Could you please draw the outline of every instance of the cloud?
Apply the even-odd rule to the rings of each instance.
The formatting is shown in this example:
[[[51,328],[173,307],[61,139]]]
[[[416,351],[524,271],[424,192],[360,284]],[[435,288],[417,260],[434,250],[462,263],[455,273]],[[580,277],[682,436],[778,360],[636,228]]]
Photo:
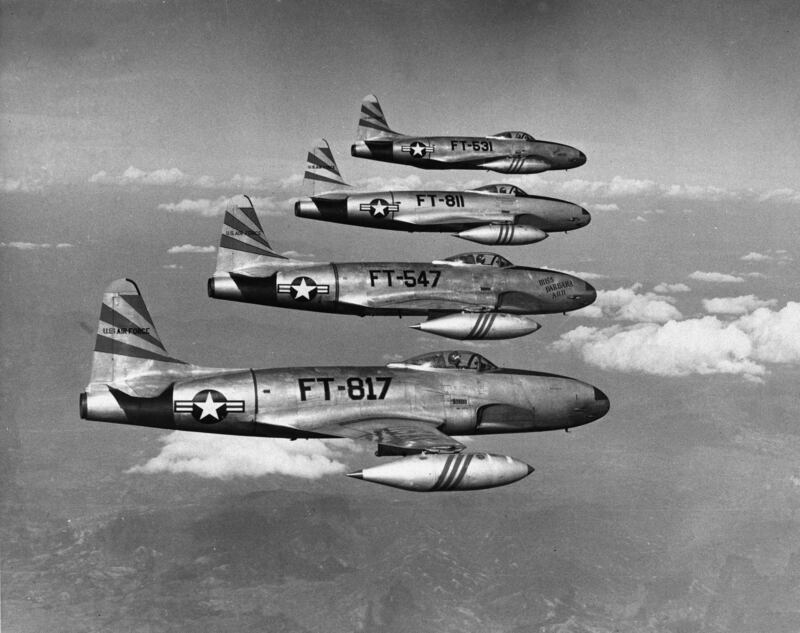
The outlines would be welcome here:
[[[295,250],[288,250],[281,253],[280,254],[287,258],[294,259],[308,259],[316,256],[312,253],[301,253]]]
[[[800,203],[800,192],[789,188],[778,188],[773,190],[762,192],[758,197],[758,201],[763,202],[768,201],[782,203],[789,203],[796,204]]]
[[[216,252],[216,247],[212,245],[206,246],[198,246],[190,244],[184,244],[182,245],[177,245],[169,248],[167,252],[170,254],[197,253],[211,253]]]
[[[161,438],[164,445],[158,455],[145,463],[130,468],[127,472],[148,474],[161,473],[185,473],[207,478],[229,479],[235,477],[257,477],[273,474],[279,474],[312,479],[343,472],[346,467],[340,460],[359,450],[358,445],[348,440],[299,440],[294,442],[282,439],[229,436],[175,431]]]
[[[691,289],[687,284],[681,283],[670,284],[663,282],[654,287],[654,292],[663,294],[670,293],[674,293],[689,292]]]
[[[572,271],[566,270],[559,268],[559,271],[571,275],[578,277],[585,280],[594,280],[607,278],[607,275],[592,272]]]
[[[607,317],[625,321],[661,323],[682,318],[681,312],[674,306],[672,298],[648,292],[640,295],[637,291],[642,288],[642,283],[636,283],[632,287],[626,288],[621,287],[615,290],[599,290],[595,303],[584,309],[576,312],[575,316],[593,318]]]
[[[17,241],[10,242],[0,242],[0,247],[11,248],[22,250],[51,249],[49,248],[64,249],[74,248],[74,245],[67,243],[59,243],[55,245],[48,243],[36,243]]]
[[[280,186],[285,189],[289,189],[298,188],[302,183],[304,179],[304,173],[295,173],[279,181]]]
[[[168,212],[194,214],[206,217],[219,216],[223,214],[231,200],[229,196],[221,196],[213,200],[205,198],[193,199],[184,199],[176,203],[160,203],[157,208]],[[280,215],[285,212],[277,202],[271,197],[250,197],[258,215]]]
[[[615,203],[598,203],[596,204],[590,204],[589,207],[592,211],[606,212],[611,211],[619,211],[619,206]]]
[[[689,278],[695,280],[716,283],[739,283],[744,281],[743,277],[716,272],[710,272],[696,271],[688,275]]]
[[[755,252],[751,252],[739,258],[744,261],[761,261],[770,260],[773,258],[768,255]]]
[[[422,186],[422,179],[415,174],[404,176],[396,176],[389,178],[378,176],[370,177],[358,180],[354,183],[355,189],[378,190],[405,190],[420,189]]]
[[[735,374],[759,382],[768,372],[767,363],[787,363],[800,364],[800,338],[796,335],[800,327],[800,303],[790,301],[783,309],[776,311],[763,307],[729,322],[714,316],[667,322],[662,324],[649,323],[601,328],[582,326],[564,334],[552,346],[559,352],[574,350],[580,353],[585,361],[605,369],[630,372],[635,371],[664,376],[685,376],[693,374]]]
[[[777,300],[761,300],[753,295],[744,295],[746,296],[705,299],[702,301],[705,311],[714,314],[740,315],[749,313],[761,307],[772,307],[777,304]]]
[[[208,175],[192,176],[175,167],[147,171],[130,165],[122,174],[114,175],[104,170],[99,171],[88,178],[89,182],[94,184],[113,185],[128,185],[133,184],[159,186],[167,185],[188,187],[237,189],[244,190],[254,190],[275,187],[274,183],[270,183],[261,177],[247,176],[236,174],[228,179],[216,179]]]
[[[0,192],[6,193],[25,192],[40,191],[43,187],[44,183],[40,180],[25,177],[17,178],[10,178],[0,177]]]

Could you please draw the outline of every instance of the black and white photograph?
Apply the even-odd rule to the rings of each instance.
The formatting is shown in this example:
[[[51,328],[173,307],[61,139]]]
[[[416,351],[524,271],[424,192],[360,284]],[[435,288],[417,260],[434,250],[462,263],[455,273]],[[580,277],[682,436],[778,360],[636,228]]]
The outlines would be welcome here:
[[[800,633],[800,4],[787,0],[721,1],[381,0],[0,0],[0,628],[9,633],[156,633],[176,631],[306,633]]]

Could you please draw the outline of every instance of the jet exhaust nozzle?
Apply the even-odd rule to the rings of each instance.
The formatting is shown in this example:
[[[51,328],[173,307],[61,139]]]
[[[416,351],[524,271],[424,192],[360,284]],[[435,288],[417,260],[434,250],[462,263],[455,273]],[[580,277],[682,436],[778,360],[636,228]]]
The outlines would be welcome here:
[[[209,278],[207,282],[207,291],[210,298],[233,300],[243,300],[243,294],[240,288],[229,274],[225,273],[215,273],[215,276]]]
[[[540,229],[525,225],[503,224],[492,224],[476,227],[454,234],[456,237],[481,244],[490,245],[523,245],[539,242],[547,238],[548,234]]]
[[[449,338],[464,340],[490,340],[514,338],[526,335],[536,331],[541,328],[540,324],[526,316],[491,312],[465,313],[452,314],[428,320],[409,327],[425,332]]]
[[[406,490],[422,492],[439,491],[474,490],[497,487],[509,484],[524,478],[535,470],[528,464],[508,456],[488,453],[461,453],[457,454],[421,454],[363,469],[346,475],[361,480]]]

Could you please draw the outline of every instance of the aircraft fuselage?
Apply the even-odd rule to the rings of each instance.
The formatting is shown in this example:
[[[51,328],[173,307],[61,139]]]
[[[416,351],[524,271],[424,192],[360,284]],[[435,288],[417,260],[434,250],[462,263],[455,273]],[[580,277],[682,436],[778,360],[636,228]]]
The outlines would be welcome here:
[[[410,369],[401,366],[304,367],[285,369],[223,370],[175,381],[155,397],[135,397],[106,385],[95,385],[81,396],[81,417],[85,419],[181,430],[240,435],[294,438],[328,437],[324,430],[367,420],[401,418],[432,422],[447,435],[546,431],[583,425],[602,417],[609,409],[608,397],[590,384],[571,378],[524,370],[497,369],[482,371],[463,369],[430,370]]]
[[[552,170],[571,169],[583,165],[586,161],[586,156],[574,147],[554,142],[518,138],[451,136],[396,136],[384,138],[360,140],[351,146],[351,156],[413,166],[425,169],[480,169],[509,174],[530,174]]]
[[[218,272],[208,281],[209,296],[222,299],[305,310],[362,315],[435,315],[462,311],[475,312],[498,312],[520,315],[562,313],[590,305],[596,299],[596,291],[590,284],[569,274],[550,270],[517,266],[502,268],[474,264],[468,265],[440,261],[432,263],[386,262],[362,263],[284,263],[271,275],[257,277],[235,272],[228,273]]]
[[[417,232],[461,231],[488,224],[522,224],[548,233],[574,230],[587,225],[591,218],[587,211],[578,205],[562,200],[541,196],[519,196],[473,191],[449,191],[424,190],[420,191],[394,191],[324,194],[299,200],[295,206],[295,216],[367,227]]]

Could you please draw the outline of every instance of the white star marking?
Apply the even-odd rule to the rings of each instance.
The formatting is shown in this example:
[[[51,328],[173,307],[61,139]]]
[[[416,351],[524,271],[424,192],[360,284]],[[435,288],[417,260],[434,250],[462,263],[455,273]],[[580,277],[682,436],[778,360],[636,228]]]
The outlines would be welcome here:
[[[299,284],[292,285],[291,288],[295,291],[296,295],[295,298],[298,299],[302,297],[309,300],[311,299],[310,292],[316,287],[307,285],[304,277]]]
[[[200,420],[207,416],[211,416],[219,421],[218,409],[222,407],[226,402],[216,402],[214,401],[210,392],[208,392],[204,403],[196,402],[194,403],[201,409]]]
[[[377,204],[373,205],[374,213],[375,216],[381,216],[385,217],[387,213],[388,205],[381,200],[379,200]]]
[[[425,146],[421,143],[417,142],[411,145],[411,155],[416,156],[423,157],[425,152]]]

